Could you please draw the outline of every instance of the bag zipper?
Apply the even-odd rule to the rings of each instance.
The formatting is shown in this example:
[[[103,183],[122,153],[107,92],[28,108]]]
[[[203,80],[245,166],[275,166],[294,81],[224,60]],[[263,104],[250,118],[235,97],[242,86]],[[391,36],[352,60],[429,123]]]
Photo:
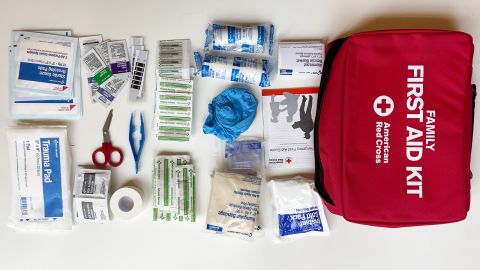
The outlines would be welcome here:
[[[477,94],[476,87],[476,85],[474,84],[471,85],[472,89],[472,123],[471,138],[470,155],[471,155],[473,144],[474,123],[475,109],[475,102]],[[473,173],[470,169],[470,179],[474,178],[473,177]]]
[[[315,122],[314,135],[315,168],[315,186],[317,191],[324,201],[328,203],[333,206],[335,205],[332,199],[326,190],[324,180],[324,172],[323,167],[320,156],[319,149],[319,126],[321,109],[323,102],[323,98],[325,93],[327,81],[335,58],[338,52],[347,38],[344,38],[333,41],[330,45],[328,49],[322,71],[322,74],[319,89],[317,107]]]

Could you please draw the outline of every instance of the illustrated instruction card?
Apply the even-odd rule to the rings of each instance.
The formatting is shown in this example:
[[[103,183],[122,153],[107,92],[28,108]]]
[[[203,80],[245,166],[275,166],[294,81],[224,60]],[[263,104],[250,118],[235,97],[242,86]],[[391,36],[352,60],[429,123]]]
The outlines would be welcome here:
[[[296,88],[274,89],[262,89],[263,106],[264,138],[266,143],[265,158],[266,168],[315,168],[314,151],[314,125],[316,110],[318,91],[318,87],[310,88]]]

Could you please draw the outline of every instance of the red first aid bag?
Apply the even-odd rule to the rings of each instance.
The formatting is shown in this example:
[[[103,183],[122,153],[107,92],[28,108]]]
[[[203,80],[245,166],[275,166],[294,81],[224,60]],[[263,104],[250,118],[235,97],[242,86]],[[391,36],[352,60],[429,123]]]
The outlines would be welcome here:
[[[361,33],[331,42],[325,59],[319,94],[315,130],[316,187],[330,211],[352,222],[377,226],[396,227],[446,223],[462,220],[467,216],[470,200],[470,162],[475,91],[471,84],[473,45],[471,36],[460,32],[436,30],[394,30]]]

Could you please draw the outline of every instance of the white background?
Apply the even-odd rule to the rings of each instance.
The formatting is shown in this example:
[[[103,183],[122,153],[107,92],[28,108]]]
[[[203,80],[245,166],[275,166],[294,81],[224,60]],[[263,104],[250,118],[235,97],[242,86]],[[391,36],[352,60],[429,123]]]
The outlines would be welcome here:
[[[219,81],[196,79],[193,137],[189,143],[158,142],[149,133],[142,157],[141,172],[138,176],[134,174],[133,160],[128,143],[128,128],[130,112],[135,109],[144,110],[148,128],[152,119],[154,81],[154,57],[149,60],[145,103],[127,104],[127,89],[124,90],[113,105],[114,115],[111,130],[112,142],[125,150],[125,163],[113,172],[113,190],[132,180],[136,181],[146,194],[145,208],[142,214],[129,222],[114,221],[107,225],[76,225],[71,232],[51,234],[17,233],[7,226],[10,201],[10,174],[8,170],[8,155],[4,152],[0,157],[0,269],[248,269],[479,269],[480,219],[480,194],[478,156],[478,136],[474,137],[472,164],[473,175],[471,209],[465,221],[447,225],[398,229],[384,229],[352,224],[328,213],[331,235],[325,238],[310,238],[284,244],[274,244],[268,231],[272,226],[268,192],[262,195],[262,220],[267,232],[264,237],[252,242],[206,234],[203,230],[209,196],[210,176],[215,167],[216,139],[202,133],[201,127],[207,114],[207,104],[216,95],[231,84]],[[203,30],[211,20],[227,20],[237,22],[274,22],[278,39],[323,39],[328,41],[354,31],[398,27],[433,27],[462,30],[473,35],[476,44],[480,44],[480,1],[419,0],[307,1],[270,1],[252,0],[234,1],[182,0],[160,1],[108,1],[104,0],[52,1],[43,0],[17,1],[2,0],[0,4],[0,48],[4,49],[0,56],[0,98],[3,103],[0,110],[0,122],[2,134],[0,149],[6,149],[5,129],[13,123],[8,119],[7,104],[7,48],[11,30],[30,29],[72,29],[75,35],[103,34],[104,38],[124,39],[132,35],[143,35],[146,39],[146,46],[154,56],[156,40],[162,39],[190,38],[194,48],[201,48],[204,37]],[[162,151],[191,152],[198,170],[198,220],[196,224],[152,223],[150,187],[152,157]],[[108,111],[100,105],[92,105],[84,88],[85,115],[82,119],[69,124],[69,134],[73,152],[74,164],[90,164],[90,154],[102,141],[101,128]],[[262,136],[262,119],[260,109],[257,118],[247,134]],[[272,86],[311,86],[317,83],[301,80],[296,82],[275,81]],[[474,82],[478,82],[478,53],[474,59]],[[274,171],[268,175],[290,174],[295,172]],[[253,88],[259,98],[261,89]],[[480,131],[477,124],[474,135]]]

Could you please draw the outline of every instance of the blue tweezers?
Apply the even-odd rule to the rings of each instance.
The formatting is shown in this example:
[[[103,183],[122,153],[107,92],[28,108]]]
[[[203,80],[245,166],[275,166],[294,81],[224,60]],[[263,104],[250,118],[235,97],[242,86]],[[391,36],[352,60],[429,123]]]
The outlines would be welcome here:
[[[138,151],[136,151],[135,142],[135,140],[133,134],[134,134],[136,130],[136,126],[134,124],[134,113],[131,114],[129,133],[129,142],[131,147],[135,162],[135,168],[136,174],[138,174],[139,168],[139,162],[143,147],[145,138],[143,115],[144,114],[140,113],[140,128],[139,126],[141,137],[139,142],[139,146]]]

